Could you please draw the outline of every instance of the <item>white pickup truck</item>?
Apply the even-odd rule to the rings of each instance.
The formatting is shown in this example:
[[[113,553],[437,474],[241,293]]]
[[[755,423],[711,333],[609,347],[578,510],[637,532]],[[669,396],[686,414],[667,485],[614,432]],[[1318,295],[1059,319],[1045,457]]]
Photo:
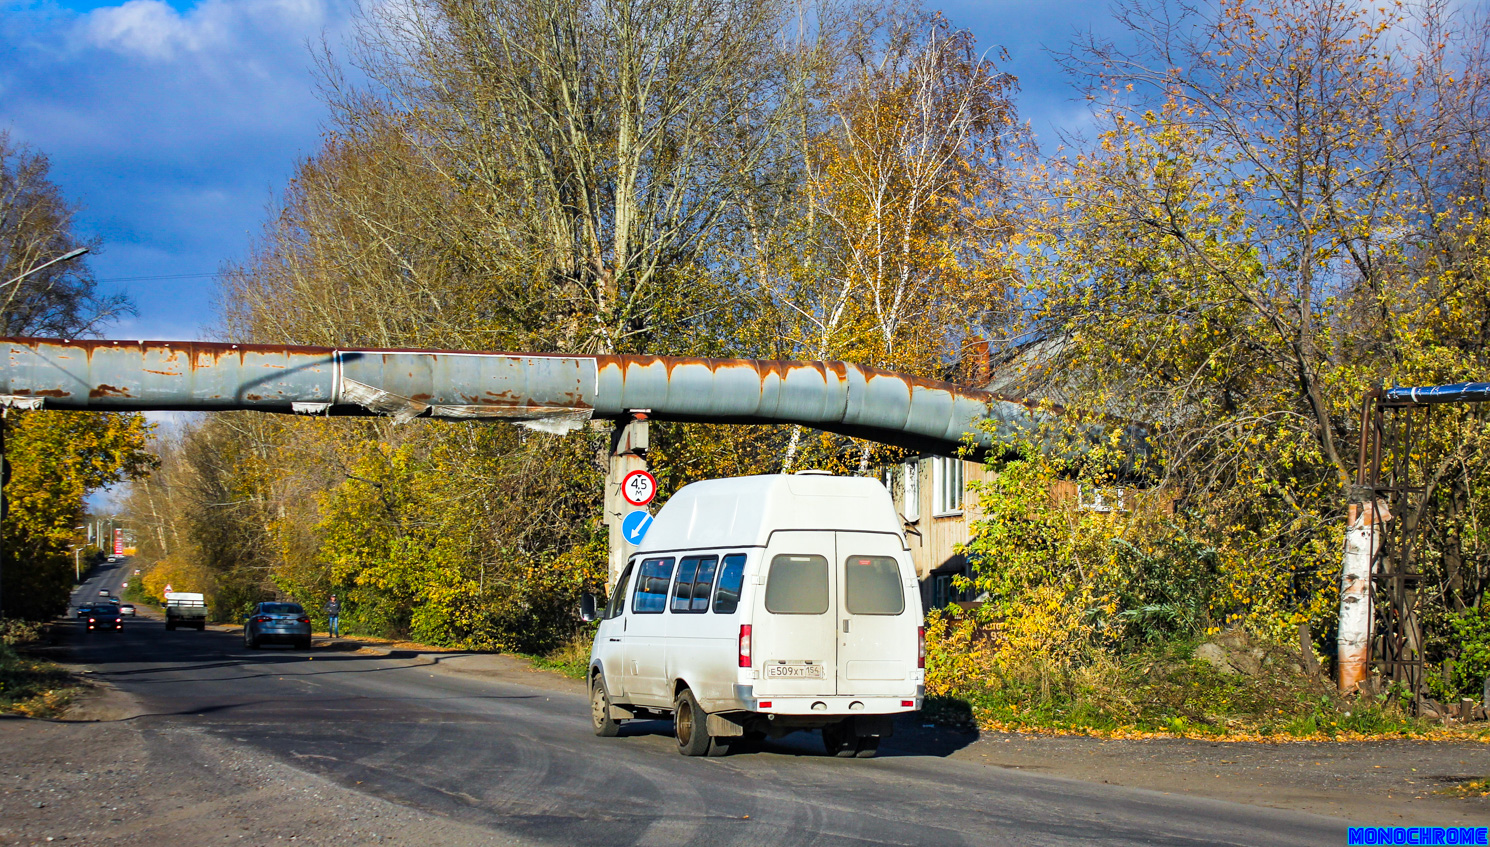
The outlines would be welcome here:
[[[179,627],[193,627],[199,631],[204,630],[207,618],[207,609],[203,593],[171,592],[165,595],[166,603],[165,612],[166,616],[165,627],[169,631]]]

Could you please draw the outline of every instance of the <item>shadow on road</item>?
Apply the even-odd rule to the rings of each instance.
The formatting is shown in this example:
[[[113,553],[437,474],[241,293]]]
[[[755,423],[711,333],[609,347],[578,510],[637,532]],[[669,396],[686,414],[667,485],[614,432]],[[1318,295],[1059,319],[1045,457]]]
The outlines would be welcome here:
[[[976,742],[979,736],[976,731],[967,732],[936,726],[922,725],[919,714],[910,714],[897,720],[894,736],[882,742],[877,758],[922,757],[944,758]],[[759,754],[798,757],[811,756],[828,757],[819,730],[795,732],[777,739],[767,739],[760,741],[735,741],[730,748],[730,755]],[[674,722],[668,719],[636,719],[622,723],[620,733],[621,738],[654,736],[672,738],[674,734]]]
[[[247,649],[237,634],[225,632],[166,631],[160,621],[143,619],[127,622],[123,632],[88,632],[74,621],[57,622],[58,652],[66,652],[68,660],[88,665],[93,679],[126,683],[131,687],[179,685],[184,682],[252,684],[251,680],[285,676],[288,670],[307,681],[325,675],[381,673],[433,667],[447,661],[477,654],[398,649],[385,652],[361,652],[358,642],[321,641],[309,649]],[[924,724],[921,714],[909,714],[897,719],[895,735],[880,744],[879,758],[918,757],[946,757],[978,740],[977,733]],[[795,757],[827,757],[819,731],[797,731],[781,738],[732,744],[731,755],[750,754]],[[180,709],[157,707],[138,717],[213,713],[266,707],[272,702],[253,699],[226,706],[210,703],[182,704]],[[622,725],[621,737],[673,737],[675,727],[669,718],[629,720]],[[529,695],[490,695],[490,699],[512,700],[554,696],[553,692]]]

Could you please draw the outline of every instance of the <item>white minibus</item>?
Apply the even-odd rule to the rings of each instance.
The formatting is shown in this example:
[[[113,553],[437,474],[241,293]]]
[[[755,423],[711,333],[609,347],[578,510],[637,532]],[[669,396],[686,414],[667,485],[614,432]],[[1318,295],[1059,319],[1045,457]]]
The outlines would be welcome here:
[[[595,734],[615,737],[624,719],[673,715],[679,751],[685,755],[724,754],[734,742],[818,728],[830,755],[870,757],[893,730],[893,715],[920,709],[924,694],[924,626],[917,581],[899,517],[888,492],[877,480],[815,472],[708,480],[683,487],[666,502],[621,574],[602,612],[591,655],[589,678]]]

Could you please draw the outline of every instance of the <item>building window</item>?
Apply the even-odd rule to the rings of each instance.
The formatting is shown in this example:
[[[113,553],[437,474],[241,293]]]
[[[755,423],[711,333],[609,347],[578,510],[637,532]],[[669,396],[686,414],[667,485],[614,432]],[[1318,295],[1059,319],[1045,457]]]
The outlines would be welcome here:
[[[963,496],[964,474],[963,463],[960,459],[939,457],[933,460],[934,516],[944,516],[961,514],[963,510]]]
[[[1127,511],[1126,498],[1126,489],[1120,488],[1104,488],[1085,486],[1078,486],[1078,510],[1101,512]]]
[[[936,574],[931,577],[931,608],[944,608],[954,603],[961,602],[970,602],[973,598],[971,588],[959,589],[953,581],[956,576],[967,576],[966,572],[958,574],[948,573]]]
[[[901,465],[902,515],[906,522],[915,522],[919,520],[919,506],[920,502],[919,485],[919,462],[911,461]]]

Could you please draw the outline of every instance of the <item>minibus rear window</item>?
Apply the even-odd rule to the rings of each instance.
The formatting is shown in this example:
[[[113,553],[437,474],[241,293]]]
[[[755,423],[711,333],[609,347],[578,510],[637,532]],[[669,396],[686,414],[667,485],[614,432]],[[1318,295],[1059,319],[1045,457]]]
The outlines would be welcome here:
[[[867,615],[900,615],[904,610],[904,593],[901,587],[899,566],[894,558],[882,556],[856,556],[848,556],[845,562],[845,607],[850,614]]]
[[[773,557],[767,582],[765,605],[769,612],[777,614],[824,614],[828,608],[828,583],[829,565],[827,559],[819,555],[800,555],[780,554]]]
[[[745,554],[730,554],[725,556],[720,571],[717,591],[714,596],[713,611],[718,614],[733,614],[737,611],[743,580],[743,570],[746,558]]]
[[[637,587],[633,602],[633,613],[660,613],[664,611],[674,563],[673,558],[657,558],[643,560],[638,576]]]

